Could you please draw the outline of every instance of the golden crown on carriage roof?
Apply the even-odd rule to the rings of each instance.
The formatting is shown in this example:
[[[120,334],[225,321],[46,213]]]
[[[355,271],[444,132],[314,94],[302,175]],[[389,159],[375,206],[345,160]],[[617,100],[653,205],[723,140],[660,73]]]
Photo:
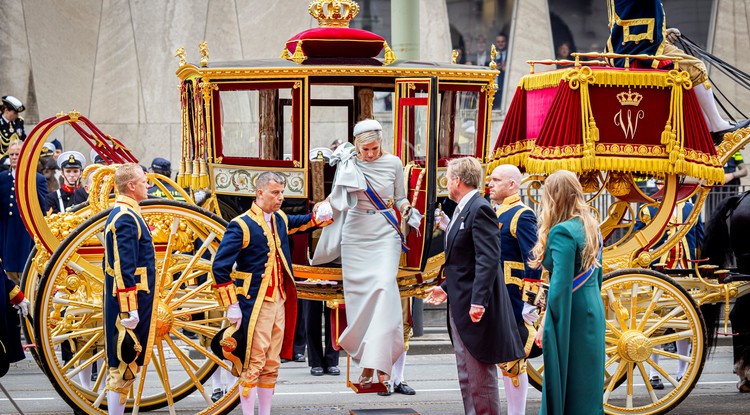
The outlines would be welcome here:
[[[357,16],[359,12],[359,6],[354,0],[314,0],[309,4],[308,11],[313,17],[318,20],[319,27],[341,27],[348,28],[350,20]]]
[[[627,93],[626,92],[622,92],[616,95],[617,99],[623,106],[627,105],[628,106],[638,106],[643,98],[643,96],[637,92],[633,92],[629,89]]]

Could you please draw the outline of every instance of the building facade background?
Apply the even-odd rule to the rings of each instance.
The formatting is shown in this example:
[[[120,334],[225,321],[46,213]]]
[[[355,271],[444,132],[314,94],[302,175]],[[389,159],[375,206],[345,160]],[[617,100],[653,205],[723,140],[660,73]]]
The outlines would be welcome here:
[[[207,40],[211,62],[278,57],[287,38],[318,24],[307,12],[308,0],[280,0],[272,2],[251,0],[18,0],[3,2],[0,13],[0,55],[3,61],[0,77],[0,95],[13,95],[25,102],[27,129],[56,113],[75,110],[90,118],[105,132],[123,140],[146,165],[156,155],[179,160],[180,128],[176,49],[183,45],[191,62],[199,61],[198,43]],[[469,60],[491,45],[499,31],[509,35],[509,67],[501,99],[506,107],[521,76],[528,73],[527,59],[554,59],[558,46],[566,40],[574,51],[601,51],[608,35],[606,0],[397,0],[419,2],[420,60],[449,62],[452,49],[462,47]],[[669,26],[676,27],[720,58],[750,73],[750,60],[745,52],[750,45],[749,22],[750,0],[663,0]],[[351,25],[380,33],[391,43],[391,0],[360,0],[361,12]],[[750,93],[712,71],[716,86],[741,109],[750,107]],[[83,142],[68,128],[58,134],[66,149],[85,150]],[[493,115],[493,138],[497,135],[504,115],[500,110]]]

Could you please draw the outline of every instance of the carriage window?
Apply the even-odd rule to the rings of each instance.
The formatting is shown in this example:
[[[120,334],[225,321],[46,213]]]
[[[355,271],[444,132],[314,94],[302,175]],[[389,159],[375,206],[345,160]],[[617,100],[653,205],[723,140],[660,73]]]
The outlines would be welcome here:
[[[321,148],[328,148],[334,151],[338,144],[348,142],[350,133],[349,126],[349,107],[331,106],[310,106],[310,116],[311,120],[319,120],[310,123],[309,129],[310,143],[310,149]]]
[[[423,160],[426,158],[427,144],[427,132],[424,127],[428,124],[428,106],[417,106],[413,108],[413,121],[412,123],[415,127],[413,140],[409,140],[412,147],[413,160]],[[428,94],[425,92],[417,92],[415,95],[416,98],[427,98]]]
[[[462,91],[455,94],[455,101],[456,112],[455,123],[453,127],[453,141],[452,156],[475,156],[477,144],[476,129],[476,123],[479,97],[478,92],[471,91]]]
[[[382,132],[383,140],[383,147],[387,149],[393,148],[394,130],[394,125],[393,121],[394,117],[393,103],[395,94],[393,91],[374,91],[373,108],[373,117],[380,122],[383,128]]]
[[[292,121],[291,107],[285,107],[283,111],[278,111],[280,100],[290,101],[292,96],[291,89],[280,89],[237,90],[221,92],[221,118],[222,152],[224,156],[233,157],[240,157],[271,160],[292,160]]]

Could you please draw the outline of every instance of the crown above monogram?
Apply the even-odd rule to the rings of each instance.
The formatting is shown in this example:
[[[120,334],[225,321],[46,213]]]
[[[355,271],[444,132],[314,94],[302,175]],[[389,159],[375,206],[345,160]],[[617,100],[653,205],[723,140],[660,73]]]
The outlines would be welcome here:
[[[348,28],[350,20],[357,16],[359,12],[359,6],[354,0],[313,0],[309,5],[308,10],[311,15],[318,20],[319,27],[339,27]]]
[[[627,93],[626,92],[622,92],[616,95],[617,98],[621,105],[626,106],[638,106],[643,98],[643,96],[637,92],[633,92],[629,89]]]

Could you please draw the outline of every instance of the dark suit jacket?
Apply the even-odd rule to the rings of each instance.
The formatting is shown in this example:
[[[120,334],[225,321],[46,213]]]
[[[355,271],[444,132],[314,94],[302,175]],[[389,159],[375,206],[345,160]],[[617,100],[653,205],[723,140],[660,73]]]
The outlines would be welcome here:
[[[500,248],[499,230],[495,213],[487,201],[476,193],[468,202],[451,227],[447,236],[445,275],[445,281],[441,286],[448,296],[449,310],[463,343],[474,358],[485,363],[493,364],[513,361],[525,356],[510,300],[499,268]],[[471,304],[485,306],[485,312],[478,324],[471,321],[469,314]]]

